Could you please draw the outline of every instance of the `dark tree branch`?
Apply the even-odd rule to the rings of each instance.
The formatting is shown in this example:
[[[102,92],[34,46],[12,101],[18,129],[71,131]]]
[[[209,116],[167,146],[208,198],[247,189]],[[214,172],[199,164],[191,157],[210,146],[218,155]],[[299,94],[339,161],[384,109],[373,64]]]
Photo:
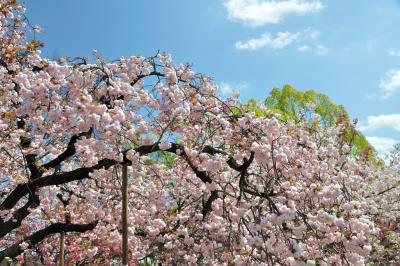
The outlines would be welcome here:
[[[24,184],[19,184],[6,198],[0,205],[0,210],[11,209],[17,204],[20,199],[38,188],[54,185],[59,185],[74,181],[81,180],[89,177],[90,173],[96,170],[104,168],[108,168],[117,164],[117,161],[109,159],[102,159],[95,166],[79,168],[68,172],[39,177]],[[200,171],[193,163],[185,152],[183,145],[172,143],[170,148],[165,151],[171,152],[183,157],[188,164],[199,179],[206,183],[212,183],[212,180],[206,171]],[[235,170],[242,171],[246,170],[250,165],[254,158],[254,153],[252,152],[249,159],[245,158],[242,165],[237,165],[233,158],[229,158],[227,162],[230,167]],[[75,138],[70,140],[70,144],[65,152],[51,162],[44,166],[51,168],[57,164],[57,162],[70,155],[74,148],[71,148],[78,138],[84,135],[77,135]],[[141,155],[145,155],[155,152],[160,151],[159,142],[152,145],[144,145],[133,149]],[[201,151],[210,154],[227,154],[224,152],[216,149],[209,146],[207,146]],[[207,214],[211,209],[211,203],[217,198],[217,194],[213,194],[210,198],[204,208]],[[1,229],[3,230],[2,234],[6,234],[17,227],[7,227],[11,230]],[[126,151],[124,154],[124,163],[130,165],[131,163],[126,157]],[[19,217],[25,218],[28,214],[28,205],[24,210],[24,215]],[[80,134],[91,134],[89,132]]]
[[[204,221],[208,213],[210,213],[212,209],[212,205],[213,201],[215,201],[218,197],[218,193],[215,189],[214,191],[212,191],[210,196],[207,201],[203,204],[203,208],[202,212],[203,216],[203,221]]]
[[[244,158],[243,160],[243,164],[240,166],[239,166],[238,170],[240,170],[240,178],[239,183],[240,193],[238,199],[241,200],[242,193],[246,191],[243,190],[247,187],[247,184],[246,179],[248,175],[248,171],[247,170],[248,168],[251,164],[253,162],[255,153],[253,152],[251,152],[250,158]]]
[[[41,166],[47,170],[56,167],[66,159],[72,156],[76,153],[75,143],[82,137],[86,136],[87,137],[91,135],[93,131],[92,127],[88,132],[84,132],[74,135],[71,137],[67,146],[66,150],[57,157],[49,162]]]
[[[24,155],[24,157],[26,161],[27,167],[31,174],[29,178],[34,179],[40,176],[40,172],[36,159],[37,154],[33,153],[28,154]],[[21,137],[20,138],[20,144],[22,149],[30,148],[32,140],[31,137],[27,137],[23,136]],[[27,126],[25,121],[24,118],[20,118],[17,123],[18,130],[19,129],[21,129],[26,131],[27,132],[29,131],[29,127]]]
[[[23,252],[23,250],[20,246],[21,243],[25,242],[29,244],[28,248],[32,248],[39,243],[48,236],[56,233],[67,232],[78,232],[82,233],[87,231],[92,230],[97,226],[98,221],[87,224],[80,224],[60,223],[56,223],[34,233],[30,236],[26,238],[22,241],[11,246],[1,251],[0,252],[0,262],[6,257],[14,258]]]
[[[34,196],[31,196],[26,204],[14,212],[13,216],[7,221],[5,223],[1,218],[0,221],[0,238],[1,238],[10,232],[14,229],[19,227],[21,224],[23,219],[27,217],[30,213],[28,209],[32,206],[39,204],[39,199],[36,195],[32,195]]]
[[[92,167],[86,167],[73,170],[73,171],[41,177],[30,182],[23,184],[19,184],[9,195],[3,202],[0,206],[0,209],[10,209],[23,197],[31,191],[35,191],[37,188],[49,186],[54,185],[58,185],[66,183],[73,181],[89,178],[89,174],[95,170],[103,168],[108,168],[118,163],[114,160],[104,159],[98,162],[99,163]]]
[[[38,166],[36,159],[37,154],[27,154],[25,157],[27,165],[28,168],[31,174],[30,177],[32,180],[37,178],[41,176],[42,172],[41,172],[39,167]]]

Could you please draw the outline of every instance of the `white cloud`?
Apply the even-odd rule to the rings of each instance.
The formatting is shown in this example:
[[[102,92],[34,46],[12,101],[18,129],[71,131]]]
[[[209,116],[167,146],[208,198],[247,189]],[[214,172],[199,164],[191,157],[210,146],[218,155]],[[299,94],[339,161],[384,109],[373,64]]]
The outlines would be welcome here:
[[[385,76],[381,81],[379,86],[383,93],[382,98],[387,99],[394,93],[398,90],[400,90],[400,69],[392,69],[385,73]]]
[[[259,37],[250,39],[246,41],[237,41],[235,45],[237,49],[246,50],[256,50],[261,48],[266,47],[276,50],[282,49],[294,43],[307,41],[318,39],[320,32],[311,28],[308,28],[304,30],[299,32],[293,33],[287,31],[283,32],[278,32],[275,37],[269,33],[264,33]],[[329,50],[326,46],[318,45],[312,48],[308,45],[302,45],[296,49],[300,52],[311,52],[317,55],[324,55],[328,54]]]
[[[240,41],[237,41],[235,45],[235,46],[237,49],[246,50],[256,50],[260,48],[264,47],[271,44],[270,43],[274,41],[269,33],[264,33],[258,38],[254,38],[244,42]]]
[[[329,48],[326,47],[322,45],[318,45],[314,47],[310,47],[309,45],[304,45],[299,47],[296,49],[300,52],[308,52],[312,53],[316,55],[323,56],[327,55],[329,52]]]
[[[219,86],[218,86],[223,96],[238,96],[242,90],[246,89],[248,86],[246,83],[234,84],[229,83],[225,82],[221,82]]]
[[[315,54],[322,56],[327,55],[329,53],[329,49],[326,47],[322,45],[317,45],[315,52]]]
[[[327,55],[329,52],[329,48],[326,47],[322,45],[318,45],[314,47],[310,47],[309,45],[304,45],[299,47],[296,49],[300,52],[308,52],[312,53],[316,55],[323,56]]]
[[[320,31],[316,30],[313,29],[309,27],[310,28],[308,28],[305,30],[304,31],[305,35],[309,37],[309,38],[313,40],[318,39],[320,35]]]
[[[400,57],[400,49],[390,49],[386,52],[388,52],[388,54],[392,56],[396,56]]]
[[[283,20],[284,17],[290,14],[303,14],[320,11],[323,7],[323,6],[319,0],[247,0],[225,0],[225,7],[227,8],[228,14],[230,19],[239,21],[254,27],[269,24],[276,24]]]
[[[299,47],[296,49],[301,52],[305,52],[310,50],[310,47],[306,45]]]
[[[395,130],[400,131],[400,114],[387,114],[389,115],[385,115],[369,116],[367,118],[367,125],[363,125],[359,126],[360,130],[373,130],[385,128],[391,128]]]
[[[366,136],[366,137],[368,141],[376,150],[379,154],[383,156],[384,155],[391,151],[394,147],[395,143],[396,144],[400,142],[396,140],[391,138],[382,137],[370,136]]]
[[[240,41],[236,42],[236,48],[246,50],[255,50],[259,49],[263,47],[269,47],[276,50],[285,48],[287,46],[299,39],[301,33],[292,33],[285,31],[287,32],[278,32],[275,38],[271,34],[267,33],[262,34],[259,38],[254,38],[244,42]]]

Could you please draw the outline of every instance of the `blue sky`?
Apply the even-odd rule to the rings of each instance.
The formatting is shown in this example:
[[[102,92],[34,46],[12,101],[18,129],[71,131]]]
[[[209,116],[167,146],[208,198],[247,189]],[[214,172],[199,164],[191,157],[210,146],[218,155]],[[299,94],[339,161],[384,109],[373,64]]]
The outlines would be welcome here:
[[[345,105],[351,116],[359,119],[360,128],[378,150],[383,153],[400,140],[400,28],[400,0],[394,0],[189,0],[149,0],[145,1],[123,0],[114,1],[98,0],[44,0],[38,1],[26,0],[27,14],[32,24],[40,25],[45,30],[39,37],[45,44],[43,55],[50,58],[68,55],[72,57],[90,55],[95,48],[107,59],[116,59],[120,57],[138,54],[151,57],[159,50],[171,53],[176,64],[191,62],[195,71],[211,75],[221,87],[221,93],[228,94],[234,89],[239,90],[243,101],[253,98],[262,100],[266,98],[272,88],[289,84],[298,89],[313,89],[327,94],[333,102]]]

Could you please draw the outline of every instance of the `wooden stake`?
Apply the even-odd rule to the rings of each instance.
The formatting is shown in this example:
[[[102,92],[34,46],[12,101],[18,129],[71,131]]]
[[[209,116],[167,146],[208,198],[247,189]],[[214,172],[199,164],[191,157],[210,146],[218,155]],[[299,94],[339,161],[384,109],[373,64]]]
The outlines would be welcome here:
[[[11,264],[11,259],[8,257],[4,258],[3,260],[0,264],[0,266],[10,266]]]
[[[122,176],[122,248],[123,252],[122,257],[122,264],[125,266],[129,265],[128,264],[128,182],[127,165],[123,163]]]
[[[59,250],[60,248],[59,257],[59,266],[64,266],[64,260],[65,254],[64,256],[65,250],[65,232],[61,232],[60,235],[60,245]]]

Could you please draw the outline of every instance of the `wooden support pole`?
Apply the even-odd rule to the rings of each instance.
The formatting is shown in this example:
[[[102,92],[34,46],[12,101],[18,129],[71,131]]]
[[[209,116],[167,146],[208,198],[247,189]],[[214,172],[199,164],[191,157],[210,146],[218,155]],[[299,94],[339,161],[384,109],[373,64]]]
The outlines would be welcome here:
[[[23,253],[24,262],[23,265],[25,266],[29,266],[29,261],[27,253]]]
[[[11,259],[7,257],[3,259],[3,260],[0,264],[0,266],[10,266],[11,264]]]
[[[123,266],[127,266],[128,264],[128,259],[129,255],[128,248],[128,180],[127,165],[123,163],[122,174],[122,252],[123,250],[122,258],[122,262]]]
[[[65,257],[64,252],[65,254],[65,232],[61,232],[60,235],[59,257],[59,266],[64,266],[64,261]]]

